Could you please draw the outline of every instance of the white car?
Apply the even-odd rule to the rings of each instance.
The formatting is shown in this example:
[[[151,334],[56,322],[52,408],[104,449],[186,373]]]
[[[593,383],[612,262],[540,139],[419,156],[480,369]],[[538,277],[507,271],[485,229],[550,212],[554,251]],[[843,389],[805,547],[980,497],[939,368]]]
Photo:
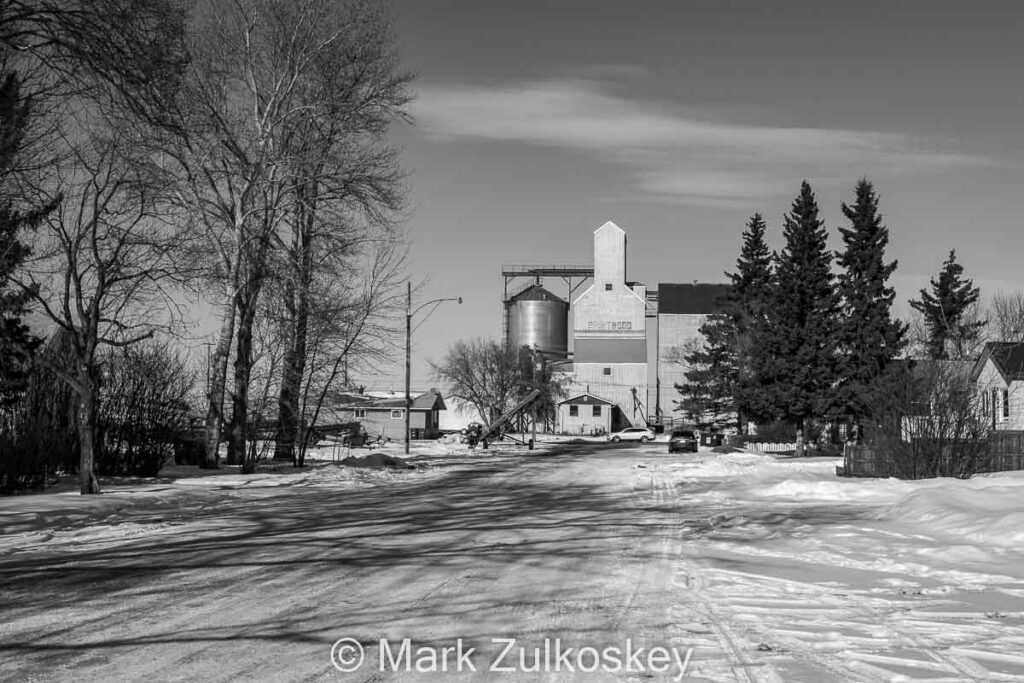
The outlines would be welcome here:
[[[607,436],[609,442],[617,443],[621,441],[638,441],[645,443],[654,440],[655,434],[649,428],[631,427],[622,430],[618,432],[611,433]]]

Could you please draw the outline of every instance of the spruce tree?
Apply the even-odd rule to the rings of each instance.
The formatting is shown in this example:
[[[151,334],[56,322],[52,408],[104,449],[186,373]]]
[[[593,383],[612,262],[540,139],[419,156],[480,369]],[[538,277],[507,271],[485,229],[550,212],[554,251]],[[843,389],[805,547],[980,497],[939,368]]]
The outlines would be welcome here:
[[[674,385],[683,398],[676,402],[679,410],[685,413],[702,429],[720,429],[736,423],[736,399],[738,374],[736,344],[736,327],[732,317],[724,312],[710,315],[700,329],[703,341],[699,348],[684,358],[689,367],[685,374],[687,382]]]
[[[724,427],[734,422],[741,432],[749,413],[758,414],[762,390],[754,371],[755,360],[752,356],[756,348],[753,339],[754,332],[767,309],[772,277],[771,266],[771,253],[765,241],[766,225],[760,214],[754,214],[748,221],[735,273],[726,273],[730,283],[726,294],[719,303],[719,312],[709,317],[700,329],[703,339],[703,345],[685,357],[690,369],[686,374],[687,383],[675,386],[684,397],[678,402],[679,409],[690,414],[695,421],[706,427]]]
[[[762,421],[767,420],[772,411],[771,400],[761,379],[761,368],[765,359],[758,338],[764,328],[773,293],[773,255],[766,242],[767,225],[759,213],[755,213],[749,220],[742,236],[743,241],[735,273],[725,273],[731,282],[724,311],[729,315],[732,327],[736,374],[734,387],[738,426],[742,432],[747,420]]]
[[[774,292],[761,333],[757,335],[757,343],[762,344],[759,381],[763,384],[775,417],[804,430],[810,418],[827,416],[834,411],[835,389],[839,369],[836,346],[839,300],[831,270],[832,254],[827,248],[827,234],[811,187],[805,180],[790,212],[784,218],[785,247],[776,259]]]
[[[19,238],[26,230],[34,229],[52,206],[20,211],[16,206],[12,190],[12,177],[29,117],[29,104],[22,98],[20,82],[16,74],[8,73],[0,81],[0,405],[11,402],[18,397],[25,384],[30,368],[31,356],[41,341],[29,333],[29,328],[22,321],[30,295],[11,280],[13,275],[29,255],[29,250]]]
[[[772,282],[772,254],[765,240],[767,226],[760,213],[755,213],[748,221],[747,228],[742,235],[743,242],[735,273],[725,273],[730,281],[730,291],[728,297],[729,307],[735,317],[763,316],[768,304]]]
[[[963,266],[956,262],[955,250],[951,250],[937,278],[930,279],[931,291],[920,290],[921,299],[909,301],[912,308],[922,313],[927,330],[926,350],[929,358],[937,360],[950,359],[959,360],[968,359],[986,321],[972,319],[970,313],[980,296],[980,289],[974,286],[972,280],[963,277]]]
[[[856,185],[854,205],[850,206],[843,202],[840,208],[852,227],[839,229],[846,249],[837,255],[837,262],[844,269],[838,276],[843,315],[840,321],[838,339],[842,356],[842,379],[838,394],[844,412],[858,424],[870,413],[879,391],[884,391],[882,383],[892,360],[899,354],[905,344],[906,327],[890,316],[896,291],[886,283],[898,265],[896,260],[886,264],[884,254],[890,236],[878,208],[878,198],[871,183],[865,178]]]

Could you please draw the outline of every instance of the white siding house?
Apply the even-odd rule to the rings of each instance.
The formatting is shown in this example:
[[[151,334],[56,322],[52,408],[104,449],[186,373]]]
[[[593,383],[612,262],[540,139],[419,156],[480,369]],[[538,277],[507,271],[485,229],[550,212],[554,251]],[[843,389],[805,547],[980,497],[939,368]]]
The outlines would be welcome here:
[[[1024,343],[998,342],[988,342],[973,371],[972,376],[982,412],[992,427],[997,430],[1024,430]]]

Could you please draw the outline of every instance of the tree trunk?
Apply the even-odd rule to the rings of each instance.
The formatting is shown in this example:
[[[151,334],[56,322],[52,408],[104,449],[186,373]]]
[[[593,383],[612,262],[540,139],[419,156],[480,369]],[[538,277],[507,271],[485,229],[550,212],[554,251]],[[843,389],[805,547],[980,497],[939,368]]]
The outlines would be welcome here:
[[[228,464],[241,464],[243,473],[255,472],[255,460],[247,456],[246,448],[248,425],[248,391],[252,361],[252,331],[256,310],[255,297],[251,297],[252,301],[238,304],[240,316],[236,342],[236,357],[234,365],[234,386],[232,410],[232,421],[228,449]]]
[[[308,300],[308,289],[303,282],[297,290],[298,303],[293,323],[291,343],[286,352],[282,372],[282,380],[278,402],[279,412],[279,419],[274,459],[291,461],[297,466],[301,466],[297,458],[296,440],[299,433],[300,411],[299,398],[301,391],[306,361],[309,307]]]
[[[293,378],[294,357],[296,341],[296,299],[294,283],[290,279],[284,286],[284,303],[288,316],[286,328],[285,352],[282,367],[282,376],[278,399],[278,419],[275,437],[275,449],[273,459],[277,461],[294,461],[295,445],[297,385]]]
[[[795,457],[801,457],[804,455],[805,448],[804,437],[806,425],[806,420],[800,423],[800,425],[797,430],[796,439],[796,444]]]
[[[100,486],[94,470],[95,462],[94,452],[96,429],[96,401],[95,396],[96,388],[91,378],[85,377],[82,381],[84,386],[78,400],[78,426],[80,450],[79,477],[81,494],[100,494]]]
[[[233,300],[226,306],[221,319],[221,331],[213,357],[210,362],[210,379],[206,425],[206,445],[204,457],[200,466],[205,469],[217,469],[219,465],[219,448],[223,418],[224,396],[230,347],[234,332],[235,308]]]
[[[282,371],[282,380],[279,398],[279,419],[274,460],[291,460],[296,467],[301,467],[302,454],[297,453],[296,443],[301,415],[299,400],[305,368],[307,351],[310,287],[313,267],[311,237],[315,215],[315,202],[306,202],[307,188],[300,186],[297,190],[299,198],[293,245],[294,286],[286,288],[286,306],[292,314],[290,325],[290,337]],[[315,188],[312,193],[315,198]]]

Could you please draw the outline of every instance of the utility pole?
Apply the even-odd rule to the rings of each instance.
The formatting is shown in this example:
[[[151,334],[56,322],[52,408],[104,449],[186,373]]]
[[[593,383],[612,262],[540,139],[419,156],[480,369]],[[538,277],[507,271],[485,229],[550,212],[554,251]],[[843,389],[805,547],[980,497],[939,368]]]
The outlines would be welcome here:
[[[404,453],[409,455],[410,449],[411,428],[410,424],[412,400],[411,395],[411,350],[412,318],[418,311],[431,304],[435,304],[434,308],[427,312],[420,324],[444,301],[457,301],[458,304],[462,305],[462,297],[452,298],[442,298],[429,301],[412,310],[411,281],[407,281],[406,337],[405,397],[404,433],[405,439]]]
[[[407,456],[410,451],[410,424],[411,402],[411,324],[412,315],[411,286],[411,281],[407,281],[407,301],[406,324],[406,357],[405,380],[405,400],[404,431],[405,441],[404,452]]]

